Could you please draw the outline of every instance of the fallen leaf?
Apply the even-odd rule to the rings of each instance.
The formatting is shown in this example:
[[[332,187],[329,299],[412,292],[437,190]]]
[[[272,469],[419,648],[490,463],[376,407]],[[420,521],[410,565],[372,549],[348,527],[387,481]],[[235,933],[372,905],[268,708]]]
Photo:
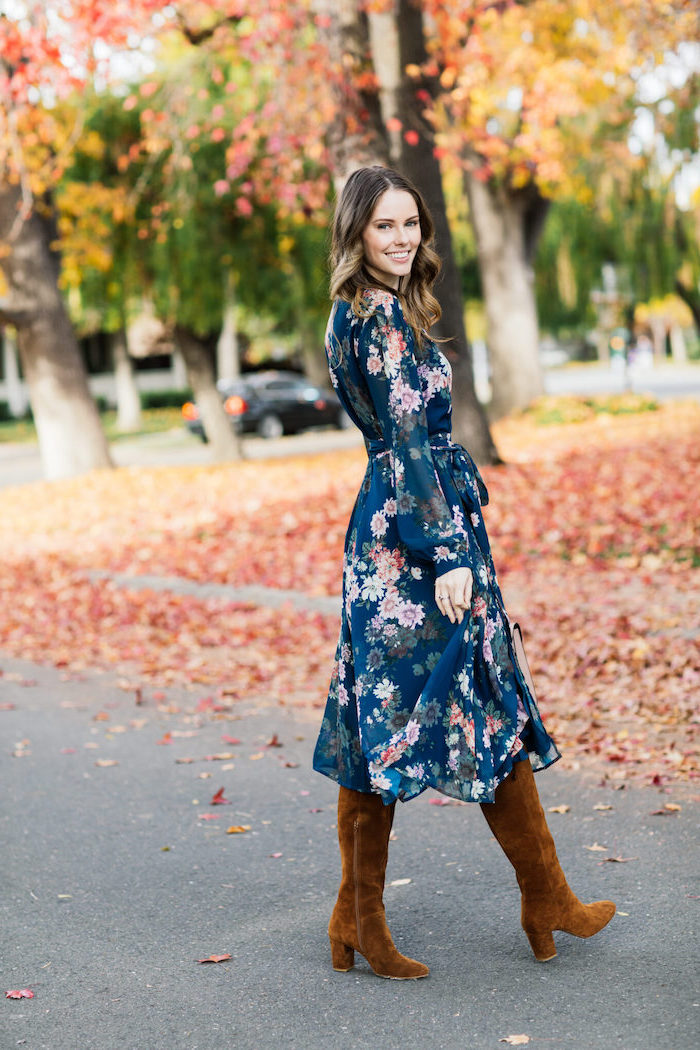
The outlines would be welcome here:
[[[93,721],[107,721],[110,719],[110,715],[106,712],[102,711],[98,711],[93,717]]]
[[[16,710],[16,705],[11,702],[4,702],[0,704],[0,710],[5,711]]]
[[[310,814],[319,813],[323,812],[322,808],[312,808],[308,810]]]
[[[530,1042],[530,1036],[523,1034],[516,1035],[511,1035],[499,1039],[499,1042],[506,1043],[510,1045],[524,1045]]]
[[[628,857],[616,856],[612,856],[607,858],[604,858],[603,862],[624,863],[635,860],[640,859],[637,857]]]
[[[401,878],[390,881],[389,886],[395,887],[410,884],[412,880],[409,878]]]
[[[228,761],[234,757],[233,753],[229,752],[224,752],[204,756],[204,761]]]
[[[62,748],[60,752],[62,754],[73,754],[77,753],[77,749],[75,748],[68,747],[66,748]]]
[[[607,851],[608,847],[601,845],[596,842],[589,846],[584,846],[584,848],[590,851]]]
[[[216,820],[220,819],[220,815],[218,814],[202,813],[197,815],[199,820],[209,821]]]
[[[270,857],[274,859],[278,859],[282,857],[284,853],[280,852],[274,852],[269,855]]]
[[[155,742],[159,745],[168,745],[172,743],[172,735],[170,731],[166,731],[161,739]]]
[[[270,740],[266,743],[265,747],[270,748],[280,748],[284,746],[282,742],[279,740],[278,736],[275,732]]]
[[[251,825],[233,825],[228,827],[226,833],[229,834],[241,834],[251,830]]]
[[[428,800],[430,805],[441,807],[448,806],[454,806],[467,805],[461,800],[448,797],[440,797]]]
[[[190,764],[194,763],[194,759],[190,757],[183,757],[175,759],[176,764]]]
[[[597,811],[606,811],[613,810],[614,807],[610,804],[597,803],[592,808]]]
[[[13,999],[21,999],[25,998],[29,999],[34,998],[34,992],[27,988],[23,989],[6,991],[6,998]]]
[[[664,805],[664,809],[674,812],[678,812],[682,811],[682,806],[673,802],[669,802]]]
[[[218,955],[212,955],[208,957],[197,960],[198,963],[202,964],[213,963],[211,964],[220,963],[231,959],[231,954],[222,954]]]
[[[230,735],[224,734],[221,738],[224,742],[233,745],[237,745],[242,743],[241,739]]]
[[[298,768],[299,765],[300,764],[292,761],[287,761],[283,764],[285,768]]]
[[[561,804],[557,806],[553,806],[548,808],[548,812],[553,813],[565,814],[569,812],[571,808],[568,804]]]
[[[94,765],[97,767],[104,768],[116,766],[119,764],[117,760],[111,759],[99,759],[94,762]]]
[[[224,789],[222,786],[214,795],[211,800],[210,805],[227,805],[232,803],[224,798]]]
[[[254,761],[260,760],[260,759],[264,758],[264,753],[260,752],[256,753],[249,756],[249,760]]]

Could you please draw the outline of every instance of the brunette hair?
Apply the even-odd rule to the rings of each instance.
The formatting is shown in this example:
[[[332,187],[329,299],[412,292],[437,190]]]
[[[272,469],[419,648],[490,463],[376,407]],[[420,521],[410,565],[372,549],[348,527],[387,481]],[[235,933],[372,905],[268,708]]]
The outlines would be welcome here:
[[[441,309],[431,290],[442,266],[433,246],[434,224],[421,194],[411,181],[393,169],[374,166],[361,168],[353,172],[346,182],[336,206],[332,230],[330,296],[350,303],[357,316],[368,316],[367,309],[362,303],[362,295],[367,288],[379,287],[399,296],[406,319],[413,329],[418,347],[422,346],[423,336],[440,317]],[[421,240],[409,275],[402,279],[398,292],[371,275],[366,267],[362,237],[381,196],[390,188],[406,191],[414,197],[419,217]]]

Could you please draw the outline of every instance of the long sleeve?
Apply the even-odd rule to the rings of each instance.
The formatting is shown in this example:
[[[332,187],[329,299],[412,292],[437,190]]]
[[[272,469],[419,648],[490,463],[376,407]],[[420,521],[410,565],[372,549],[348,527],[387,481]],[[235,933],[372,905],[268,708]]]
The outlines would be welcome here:
[[[433,565],[437,576],[459,566],[470,567],[469,535],[463,522],[461,507],[448,505],[437,475],[430,446],[425,407],[414,348],[413,332],[403,315],[399,300],[386,293],[372,315],[363,322],[358,339],[358,359],[360,368],[366,380],[390,460],[396,493],[398,530],[401,540],[416,557]]]

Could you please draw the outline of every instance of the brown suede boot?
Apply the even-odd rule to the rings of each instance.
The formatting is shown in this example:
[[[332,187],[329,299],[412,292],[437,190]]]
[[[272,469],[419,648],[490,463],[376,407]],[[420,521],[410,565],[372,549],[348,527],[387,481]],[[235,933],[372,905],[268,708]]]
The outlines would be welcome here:
[[[548,828],[537,790],[530,761],[519,761],[509,776],[497,787],[493,804],[483,803],[481,808],[493,833],[515,870],[522,895],[521,922],[537,960],[543,962],[557,955],[552,932],[557,929],[584,939],[600,931],[611,919],[617,909],[612,902],[605,900],[583,905],[568,886],[557,857],[553,840]]]
[[[394,944],[385,919],[383,895],[389,840],[395,805],[385,806],[378,795],[358,792],[340,786],[338,803],[338,834],[342,864],[341,886],[328,929],[331,947],[333,969],[345,972],[353,968],[355,950],[361,953],[378,976],[395,979],[414,979],[426,976],[429,972],[428,967],[399,953]]]

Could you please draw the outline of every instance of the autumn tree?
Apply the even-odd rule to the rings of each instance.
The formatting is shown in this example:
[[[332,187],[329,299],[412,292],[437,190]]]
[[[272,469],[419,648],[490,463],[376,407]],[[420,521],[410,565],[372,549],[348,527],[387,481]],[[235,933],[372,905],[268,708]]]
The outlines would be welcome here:
[[[696,26],[692,6],[682,1],[624,0],[612,5],[599,0],[533,0],[528,4],[477,0],[424,0],[423,6],[429,26],[429,60],[411,71],[418,83],[427,74],[438,78],[441,90],[426,114],[435,128],[437,151],[458,161],[462,169],[477,243],[488,326],[496,415],[525,404],[541,391],[533,268],[534,256],[551,199],[569,195],[589,202],[594,200],[601,171],[616,172],[621,179],[637,163],[629,148],[629,133],[639,104],[638,85],[641,77],[654,72],[683,40],[692,40]]]

